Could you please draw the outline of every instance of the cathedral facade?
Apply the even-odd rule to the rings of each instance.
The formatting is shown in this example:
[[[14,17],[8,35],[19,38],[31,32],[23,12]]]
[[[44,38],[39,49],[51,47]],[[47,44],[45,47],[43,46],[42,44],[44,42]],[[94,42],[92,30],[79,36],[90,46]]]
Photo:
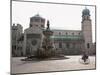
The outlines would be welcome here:
[[[56,50],[63,54],[68,55],[79,55],[83,53],[84,52],[88,53],[89,54],[93,54],[96,52],[92,50],[93,43],[92,40],[92,26],[91,22],[90,13],[89,9],[85,8],[82,12],[82,20],[81,24],[82,30],[52,30],[53,32],[53,36],[50,38],[52,39],[54,43],[54,48],[55,46]],[[14,57],[16,53],[17,55],[15,56],[23,56],[34,55],[34,54],[41,45],[41,44],[43,37],[43,33],[42,33],[45,28],[45,18],[43,18],[39,15],[38,14],[30,18],[30,24],[28,28],[24,30],[24,33],[21,32],[22,35],[18,37],[16,41],[15,39],[16,44],[13,44],[12,42],[12,54]],[[13,30],[14,24],[12,27],[12,36],[13,34]],[[18,51],[17,47],[21,47]],[[15,47],[16,45],[16,48],[13,48],[13,46]],[[13,41],[14,41],[13,37],[12,40]],[[16,30],[15,32],[17,32]],[[19,31],[18,33],[20,33]]]

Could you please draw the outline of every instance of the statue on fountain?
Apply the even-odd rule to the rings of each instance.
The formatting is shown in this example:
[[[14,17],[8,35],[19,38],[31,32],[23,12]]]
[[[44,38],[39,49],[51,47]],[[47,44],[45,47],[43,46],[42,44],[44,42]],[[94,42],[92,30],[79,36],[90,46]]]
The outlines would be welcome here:
[[[50,29],[49,25],[50,25],[48,20],[47,23],[47,30]]]

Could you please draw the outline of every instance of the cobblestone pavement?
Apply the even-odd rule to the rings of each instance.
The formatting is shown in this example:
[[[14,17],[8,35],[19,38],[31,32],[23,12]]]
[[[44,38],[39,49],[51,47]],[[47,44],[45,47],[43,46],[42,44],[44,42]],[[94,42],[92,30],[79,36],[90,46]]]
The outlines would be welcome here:
[[[37,61],[23,61],[19,60],[26,57],[13,57],[11,63],[12,68],[11,66],[12,69],[11,70],[12,73],[22,73],[37,72],[43,72],[52,71],[56,71],[71,70],[75,70],[90,69],[95,69],[95,56],[91,56],[89,57],[90,61],[90,64],[85,65],[85,64],[80,63],[79,60],[81,57],[82,56],[65,56],[70,58],[69,59],[55,60],[51,60]]]

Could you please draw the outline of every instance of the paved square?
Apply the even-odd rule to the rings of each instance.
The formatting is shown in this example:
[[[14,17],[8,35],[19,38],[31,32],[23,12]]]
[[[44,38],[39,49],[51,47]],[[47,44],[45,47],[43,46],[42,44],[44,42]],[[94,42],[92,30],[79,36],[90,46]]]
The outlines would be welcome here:
[[[23,61],[19,60],[26,57],[13,57],[11,62],[12,66],[12,71],[11,69],[12,73],[22,73],[37,72],[42,72],[51,71],[55,71],[70,70],[78,70],[82,69],[80,70],[85,69],[95,69],[95,56],[90,56],[89,58],[90,60],[90,64],[85,65],[80,63],[79,60],[81,57],[82,56],[65,56],[70,58],[69,59],[55,60],[51,60],[37,61]]]

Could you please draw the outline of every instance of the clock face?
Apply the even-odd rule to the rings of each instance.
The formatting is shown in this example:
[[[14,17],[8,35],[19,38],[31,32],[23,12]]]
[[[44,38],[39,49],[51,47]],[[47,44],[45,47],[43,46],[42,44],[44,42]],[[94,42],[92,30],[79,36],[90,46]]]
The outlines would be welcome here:
[[[31,42],[34,47],[37,43],[37,40],[32,40],[32,42]]]

